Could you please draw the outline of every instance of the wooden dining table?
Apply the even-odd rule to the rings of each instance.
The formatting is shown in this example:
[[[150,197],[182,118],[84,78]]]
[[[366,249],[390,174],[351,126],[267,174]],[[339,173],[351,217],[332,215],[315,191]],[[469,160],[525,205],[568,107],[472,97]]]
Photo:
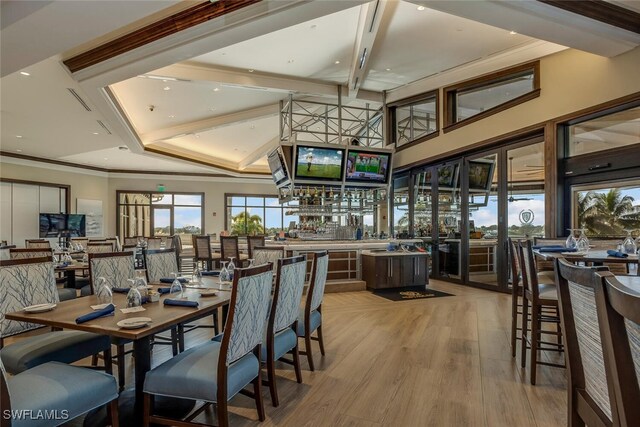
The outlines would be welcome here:
[[[66,279],[65,287],[75,289],[76,287],[76,271],[88,271],[89,267],[88,263],[74,261],[74,262],[69,265],[63,267],[61,266],[55,266],[55,272],[59,272],[64,274]]]
[[[198,307],[167,306],[162,303],[165,298],[178,298],[169,294],[161,295],[159,302],[147,303],[143,305],[144,311],[125,314],[120,310],[127,307],[126,294],[114,293],[112,302],[116,307],[114,315],[101,317],[78,325],[75,320],[80,316],[92,312],[91,306],[99,304],[97,297],[92,295],[58,303],[54,310],[41,313],[27,313],[22,311],[5,314],[6,319],[28,322],[58,328],[83,331],[120,338],[132,341],[135,364],[135,403],[134,410],[135,420],[132,425],[141,425],[143,406],[143,388],[146,373],[151,369],[151,337],[155,334],[168,330],[174,326],[198,319],[213,313],[219,308],[229,304],[231,293],[227,285],[225,290],[218,290],[217,279],[206,277],[196,286],[215,289],[219,292],[214,296],[200,296],[200,289],[190,288],[193,284],[185,286],[184,297],[189,300],[198,302]],[[153,320],[148,326],[137,329],[123,329],[116,324],[120,321],[131,317],[147,317]]]
[[[638,254],[630,255],[624,258],[609,256],[606,251],[590,251],[585,254],[572,252],[542,252],[538,249],[534,249],[533,252],[537,258],[547,261],[552,261],[557,258],[563,258],[570,262],[583,262],[595,265],[601,265],[605,263],[639,264]],[[636,273],[640,276],[640,268],[636,269]]]

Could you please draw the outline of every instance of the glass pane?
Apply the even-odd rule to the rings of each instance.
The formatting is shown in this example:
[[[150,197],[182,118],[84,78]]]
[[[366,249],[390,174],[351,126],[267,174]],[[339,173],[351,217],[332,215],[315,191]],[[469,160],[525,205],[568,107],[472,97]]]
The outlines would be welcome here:
[[[569,126],[569,137],[568,152],[569,156],[573,156],[600,151],[607,150],[640,143],[640,107],[636,107]]]
[[[201,226],[202,220],[202,207],[179,207],[174,207],[174,233],[179,235],[202,234]]]
[[[408,175],[404,177],[396,178],[394,182],[393,207],[394,211],[394,233],[396,237],[408,237],[409,225],[409,180]]]
[[[245,204],[246,198],[244,197],[237,196],[227,197],[227,204],[230,206],[244,206]]]
[[[421,103],[412,105],[412,116],[413,140],[416,140],[424,136],[436,131],[437,122],[436,121],[436,108],[435,97]]]
[[[233,235],[246,235],[246,220],[247,216],[244,208],[233,207],[229,208],[228,217],[229,224],[227,226],[227,230]]]
[[[150,204],[150,195],[147,193],[120,193],[120,204],[139,204],[146,205]]]
[[[411,124],[410,120],[411,112],[411,106],[405,106],[396,108],[395,115],[396,141],[398,145],[401,145],[411,141],[411,130],[410,128]]]
[[[174,194],[174,205],[187,205],[198,206],[202,205],[202,195],[192,195],[178,194]]]
[[[150,213],[151,206],[129,205],[127,206],[120,206],[120,236],[126,237],[143,236],[150,237],[151,228]]]
[[[282,230],[282,210],[279,208],[265,208],[265,234],[270,235],[274,235]]]
[[[416,237],[430,237],[432,233],[432,216],[433,218],[432,206],[431,176],[432,176],[431,170],[419,173],[415,176],[414,189],[415,196],[414,217],[414,228]]]
[[[461,255],[460,249],[461,237],[460,231],[461,215],[461,201],[459,173],[460,165],[458,162],[440,166],[437,168],[438,177],[438,237],[439,273],[441,277],[460,279],[461,275],[460,267],[461,263],[460,255]]]
[[[573,205],[574,224],[578,224],[576,228],[583,228],[588,236],[616,239],[620,241],[627,236],[628,231],[635,231],[634,236],[639,235],[640,229],[640,181],[634,182],[614,182],[606,183],[595,186],[575,188],[573,192]]]
[[[152,204],[172,204],[173,202],[173,198],[172,194],[152,194],[151,197]]]
[[[154,236],[167,236],[171,235],[170,225],[171,217],[171,213],[170,209],[153,209],[154,229]]]
[[[247,196],[246,201],[247,206],[260,207],[264,206],[264,198],[260,197],[248,197]]]
[[[508,179],[508,203],[507,207],[508,213],[507,217],[508,237],[519,239],[538,237],[544,237],[545,231],[544,162],[544,155],[543,142],[514,149],[507,151],[508,167],[507,173]]]
[[[246,229],[245,234],[249,235],[253,235],[264,234],[264,208],[250,208],[249,206],[246,210]]]
[[[468,166],[469,198],[469,223],[468,272],[470,281],[496,286],[498,285],[497,268],[498,226],[498,202],[497,183],[498,171],[497,164],[498,154],[494,154],[480,158],[470,160]]]
[[[465,119],[507,102],[534,90],[534,74],[533,70],[528,70],[500,81],[483,85],[479,87],[465,90],[461,90],[456,93],[456,121],[458,122]]]

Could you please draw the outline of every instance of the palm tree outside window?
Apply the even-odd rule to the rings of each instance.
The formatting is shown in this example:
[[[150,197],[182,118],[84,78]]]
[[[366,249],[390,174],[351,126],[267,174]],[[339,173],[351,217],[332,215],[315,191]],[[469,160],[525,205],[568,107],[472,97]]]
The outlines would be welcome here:
[[[575,217],[577,228],[581,228],[586,230],[587,235],[601,237],[622,237],[626,235],[625,230],[640,230],[640,184],[626,186],[622,185],[605,188],[584,188],[574,192]]]

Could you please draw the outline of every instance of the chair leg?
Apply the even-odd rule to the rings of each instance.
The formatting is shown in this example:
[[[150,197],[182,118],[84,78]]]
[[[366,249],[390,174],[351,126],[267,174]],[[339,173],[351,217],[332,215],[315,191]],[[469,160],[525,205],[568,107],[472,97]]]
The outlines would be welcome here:
[[[531,356],[530,379],[530,383],[534,386],[536,382],[537,364],[538,345],[540,333],[539,327],[540,329],[539,314],[540,306],[534,304],[532,305],[531,334]]]
[[[116,356],[118,367],[118,376],[119,390],[121,393],[124,389],[125,383],[125,349],[124,345],[117,345],[117,351]]]
[[[217,309],[212,313],[214,331],[214,335],[218,335],[219,334],[218,315],[219,310]]]
[[[512,357],[516,357],[516,347],[517,325],[517,315],[518,299],[518,295],[517,286],[514,285],[512,295],[512,308],[511,312],[512,316],[511,323],[511,343]]]
[[[144,393],[144,397],[143,402],[144,402],[143,411],[143,427],[149,427],[150,421],[151,412],[151,408],[153,404],[152,399],[152,395],[147,393]]]
[[[111,374],[113,373],[113,365],[111,347],[110,345],[103,353],[105,370],[106,373]],[[97,360],[97,355],[93,355],[96,359]],[[96,363],[97,366],[97,361]]]
[[[307,358],[310,370],[313,371],[315,370],[313,360],[312,353],[311,340],[311,336],[309,332],[308,331],[305,335],[305,351]]]
[[[116,398],[109,403],[107,410],[108,414],[108,418],[112,427],[119,427],[119,414],[118,399]]]
[[[254,390],[254,394],[258,415],[259,419],[261,422],[265,420],[265,413],[263,400],[261,392],[262,376],[261,370],[259,368],[257,377],[253,380]]]
[[[99,355],[95,354],[92,356],[91,365],[93,366],[97,366],[98,364],[98,356]]]
[[[178,338],[177,331],[176,327],[172,327],[174,328],[171,328],[171,343],[173,356],[176,356],[178,353]]]
[[[523,294],[522,314],[522,318],[521,327],[522,328],[521,333],[522,340],[521,341],[521,367],[524,368],[526,367],[526,354],[527,340],[528,318],[528,313],[529,309],[528,300]]]
[[[221,427],[228,427],[229,423],[228,422],[228,408],[227,406],[228,404],[226,400],[222,401],[217,401],[216,406],[218,421],[218,426]],[[149,426],[144,426],[147,427]]]
[[[275,364],[274,357],[272,352],[268,352],[267,361],[266,366],[267,364],[267,371],[269,386],[270,393],[273,407],[279,406],[279,402],[276,385]]]
[[[325,354],[323,339],[322,329],[322,325],[319,325],[317,329],[317,333],[320,350],[322,356],[326,355]]]
[[[178,324],[177,328],[178,340],[178,344],[179,352],[184,352],[185,348],[184,337],[184,325],[182,324]]]
[[[296,346],[292,349],[293,355],[293,363],[296,376],[296,379],[298,383],[302,383],[302,379],[300,362],[299,351],[298,343],[296,341]]]

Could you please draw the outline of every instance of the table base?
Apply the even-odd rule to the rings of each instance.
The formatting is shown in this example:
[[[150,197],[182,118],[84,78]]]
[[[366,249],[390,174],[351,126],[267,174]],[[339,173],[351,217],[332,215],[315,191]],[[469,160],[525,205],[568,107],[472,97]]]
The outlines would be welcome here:
[[[196,401],[159,396],[155,396],[154,414],[179,419],[183,418],[191,412],[195,406]],[[121,392],[118,402],[120,425],[122,427],[138,427],[142,425],[142,421],[136,417],[135,398],[135,392],[132,388]],[[108,425],[106,407],[102,407],[91,411],[85,416],[83,427],[100,427]]]

